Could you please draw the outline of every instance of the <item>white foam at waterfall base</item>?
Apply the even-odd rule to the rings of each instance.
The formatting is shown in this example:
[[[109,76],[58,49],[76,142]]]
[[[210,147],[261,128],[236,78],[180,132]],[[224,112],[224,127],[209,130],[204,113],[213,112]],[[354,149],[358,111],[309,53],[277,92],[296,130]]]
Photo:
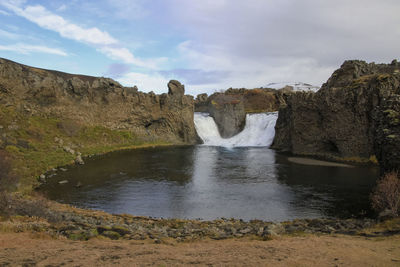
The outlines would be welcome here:
[[[272,144],[275,133],[275,126],[278,115],[277,112],[268,113],[248,114],[246,116],[246,124],[244,129],[238,134],[230,138],[222,138],[219,133],[218,128],[213,118],[206,113],[195,113],[194,116],[195,127],[199,137],[204,141],[204,145],[213,146],[235,147],[254,146],[269,146]]]

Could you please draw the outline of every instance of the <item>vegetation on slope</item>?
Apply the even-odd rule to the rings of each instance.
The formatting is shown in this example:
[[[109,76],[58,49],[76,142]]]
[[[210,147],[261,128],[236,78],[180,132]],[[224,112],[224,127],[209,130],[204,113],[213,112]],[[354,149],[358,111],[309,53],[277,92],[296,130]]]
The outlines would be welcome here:
[[[16,111],[14,107],[7,107],[0,104],[0,148],[6,151],[12,159],[13,174],[20,176],[19,191],[28,192],[36,185],[39,175],[50,169],[67,164],[73,163],[79,153],[83,156],[106,153],[115,150],[156,145],[168,144],[160,140],[145,139],[134,134],[133,132],[125,130],[113,130],[100,126],[90,126],[82,125],[71,120],[64,120],[39,115],[27,116]]]

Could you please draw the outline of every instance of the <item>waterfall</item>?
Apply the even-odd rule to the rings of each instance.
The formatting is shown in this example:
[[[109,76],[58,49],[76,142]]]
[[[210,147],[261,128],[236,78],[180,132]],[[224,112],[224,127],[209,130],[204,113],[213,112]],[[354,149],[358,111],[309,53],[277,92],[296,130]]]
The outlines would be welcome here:
[[[246,124],[244,129],[238,134],[230,138],[222,138],[219,133],[217,126],[213,118],[206,113],[195,113],[194,118],[195,127],[198,134],[203,141],[204,145],[213,146],[235,147],[252,146],[269,146],[272,144],[275,133],[275,126],[278,115],[277,111],[269,113],[247,114],[246,117]]]

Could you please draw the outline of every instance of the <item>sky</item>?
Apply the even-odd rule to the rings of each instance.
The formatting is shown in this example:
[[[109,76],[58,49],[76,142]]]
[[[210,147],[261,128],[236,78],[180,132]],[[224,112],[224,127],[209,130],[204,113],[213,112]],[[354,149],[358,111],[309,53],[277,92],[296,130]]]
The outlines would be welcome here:
[[[310,0],[91,0],[48,1],[12,0],[0,0],[0,56],[26,65],[78,74],[111,77],[125,86],[138,86],[140,91],[162,93],[167,92],[168,80],[175,79],[185,84],[186,92],[193,95],[205,92],[210,93],[229,88],[250,88],[261,87],[273,82],[303,82],[321,86],[346,59],[357,59],[379,63],[387,63],[400,58],[400,0],[338,0],[332,1]]]

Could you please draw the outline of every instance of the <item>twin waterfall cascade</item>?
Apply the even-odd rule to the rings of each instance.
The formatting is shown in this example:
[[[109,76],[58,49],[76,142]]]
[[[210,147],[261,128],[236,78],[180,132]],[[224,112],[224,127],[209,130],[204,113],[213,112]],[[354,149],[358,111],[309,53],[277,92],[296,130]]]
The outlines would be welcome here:
[[[204,145],[211,146],[237,147],[254,146],[270,146],[273,141],[275,133],[275,126],[278,116],[278,112],[270,112],[272,113],[246,114],[246,124],[244,129],[238,134],[230,138],[221,138],[218,128],[213,118],[206,113],[194,113],[194,121],[196,130],[199,136],[204,141]]]

